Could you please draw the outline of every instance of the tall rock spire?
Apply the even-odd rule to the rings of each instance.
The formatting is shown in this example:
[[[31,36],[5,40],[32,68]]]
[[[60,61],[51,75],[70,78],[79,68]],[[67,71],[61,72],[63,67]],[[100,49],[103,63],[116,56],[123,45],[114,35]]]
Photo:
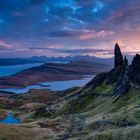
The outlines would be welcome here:
[[[131,86],[130,82],[129,69],[128,61],[126,57],[125,57],[123,62],[123,66],[121,67],[120,74],[116,83],[115,89],[114,90],[115,94],[117,94],[121,95],[125,94],[130,90]]]
[[[116,67],[124,65],[123,64],[123,57],[119,46],[118,43],[116,43],[114,52],[115,56],[114,61],[115,65],[114,63],[115,67]]]

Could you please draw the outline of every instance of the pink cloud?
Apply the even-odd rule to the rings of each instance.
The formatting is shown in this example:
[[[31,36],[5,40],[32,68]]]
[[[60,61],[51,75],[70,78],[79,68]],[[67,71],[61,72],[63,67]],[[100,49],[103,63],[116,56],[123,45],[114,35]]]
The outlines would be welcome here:
[[[0,40],[0,49],[8,49],[12,47],[12,45],[8,43],[1,39]]]
[[[108,36],[116,34],[114,33],[116,32],[101,30],[103,31],[96,32],[98,31],[93,30],[89,31],[91,30],[83,30],[83,32],[79,37],[80,40],[88,40],[98,38],[104,38]]]

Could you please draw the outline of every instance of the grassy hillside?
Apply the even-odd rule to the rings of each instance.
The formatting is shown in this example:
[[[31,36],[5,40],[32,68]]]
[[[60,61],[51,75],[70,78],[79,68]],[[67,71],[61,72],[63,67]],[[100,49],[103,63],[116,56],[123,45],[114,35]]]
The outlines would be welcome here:
[[[74,88],[61,92],[52,92],[44,90],[33,90],[28,93],[19,95],[9,95],[4,98],[0,104],[1,109],[0,116],[3,117],[10,111],[17,117],[21,120],[21,125],[6,125],[4,124],[0,125],[0,139],[5,140],[14,140],[18,137],[19,140],[33,139],[34,136],[36,136],[35,140],[60,140],[66,139],[75,140],[79,140],[77,139],[86,140],[139,140],[140,136],[139,134],[140,128],[140,87],[135,85],[131,84],[131,88],[129,92],[123,95],[114,94],[114,88],[117,83],[111,84],[107,84],[105,79],[99,86],[94,80],[82,88]],[[96,86],[92,86],[95,84],[96,83]]]

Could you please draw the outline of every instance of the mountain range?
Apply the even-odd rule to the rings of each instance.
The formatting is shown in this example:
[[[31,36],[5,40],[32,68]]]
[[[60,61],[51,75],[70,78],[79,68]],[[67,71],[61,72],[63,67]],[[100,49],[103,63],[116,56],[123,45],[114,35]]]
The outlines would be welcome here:
[[[112,67],[113,63],[113,57],[111,58],[99,58],[99,57],[84,55],[86,56],[82,55],[84,56],[80,55],[82,56],[75,56],[59,57],[53,57],[39,56],[35,56],[28,58],[0,58],[0,66],[5,66],[20,65],[24,64],[37,63],[55,62],[67,63],[73,61],[77,61],[81,60],[86,61],[91,61],[97,63],[105,64],[107,65],[111,65]],[[129,61],[130,62],[131,62],[133,57],[134,56],[129,55],[127,56]]]

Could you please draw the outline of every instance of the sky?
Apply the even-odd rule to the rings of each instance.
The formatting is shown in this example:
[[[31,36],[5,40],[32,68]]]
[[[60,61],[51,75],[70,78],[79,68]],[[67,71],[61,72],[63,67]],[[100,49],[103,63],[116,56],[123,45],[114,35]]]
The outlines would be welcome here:
[[[115,43],[118,42],[124,54],[134,54],[140,52],[140,0],[0,0],[0,57],[22,57],[39,56],[58,57],[63,56],[90,55],[94,55],[100,57],[110,57],[113,55],[113,51]]]

